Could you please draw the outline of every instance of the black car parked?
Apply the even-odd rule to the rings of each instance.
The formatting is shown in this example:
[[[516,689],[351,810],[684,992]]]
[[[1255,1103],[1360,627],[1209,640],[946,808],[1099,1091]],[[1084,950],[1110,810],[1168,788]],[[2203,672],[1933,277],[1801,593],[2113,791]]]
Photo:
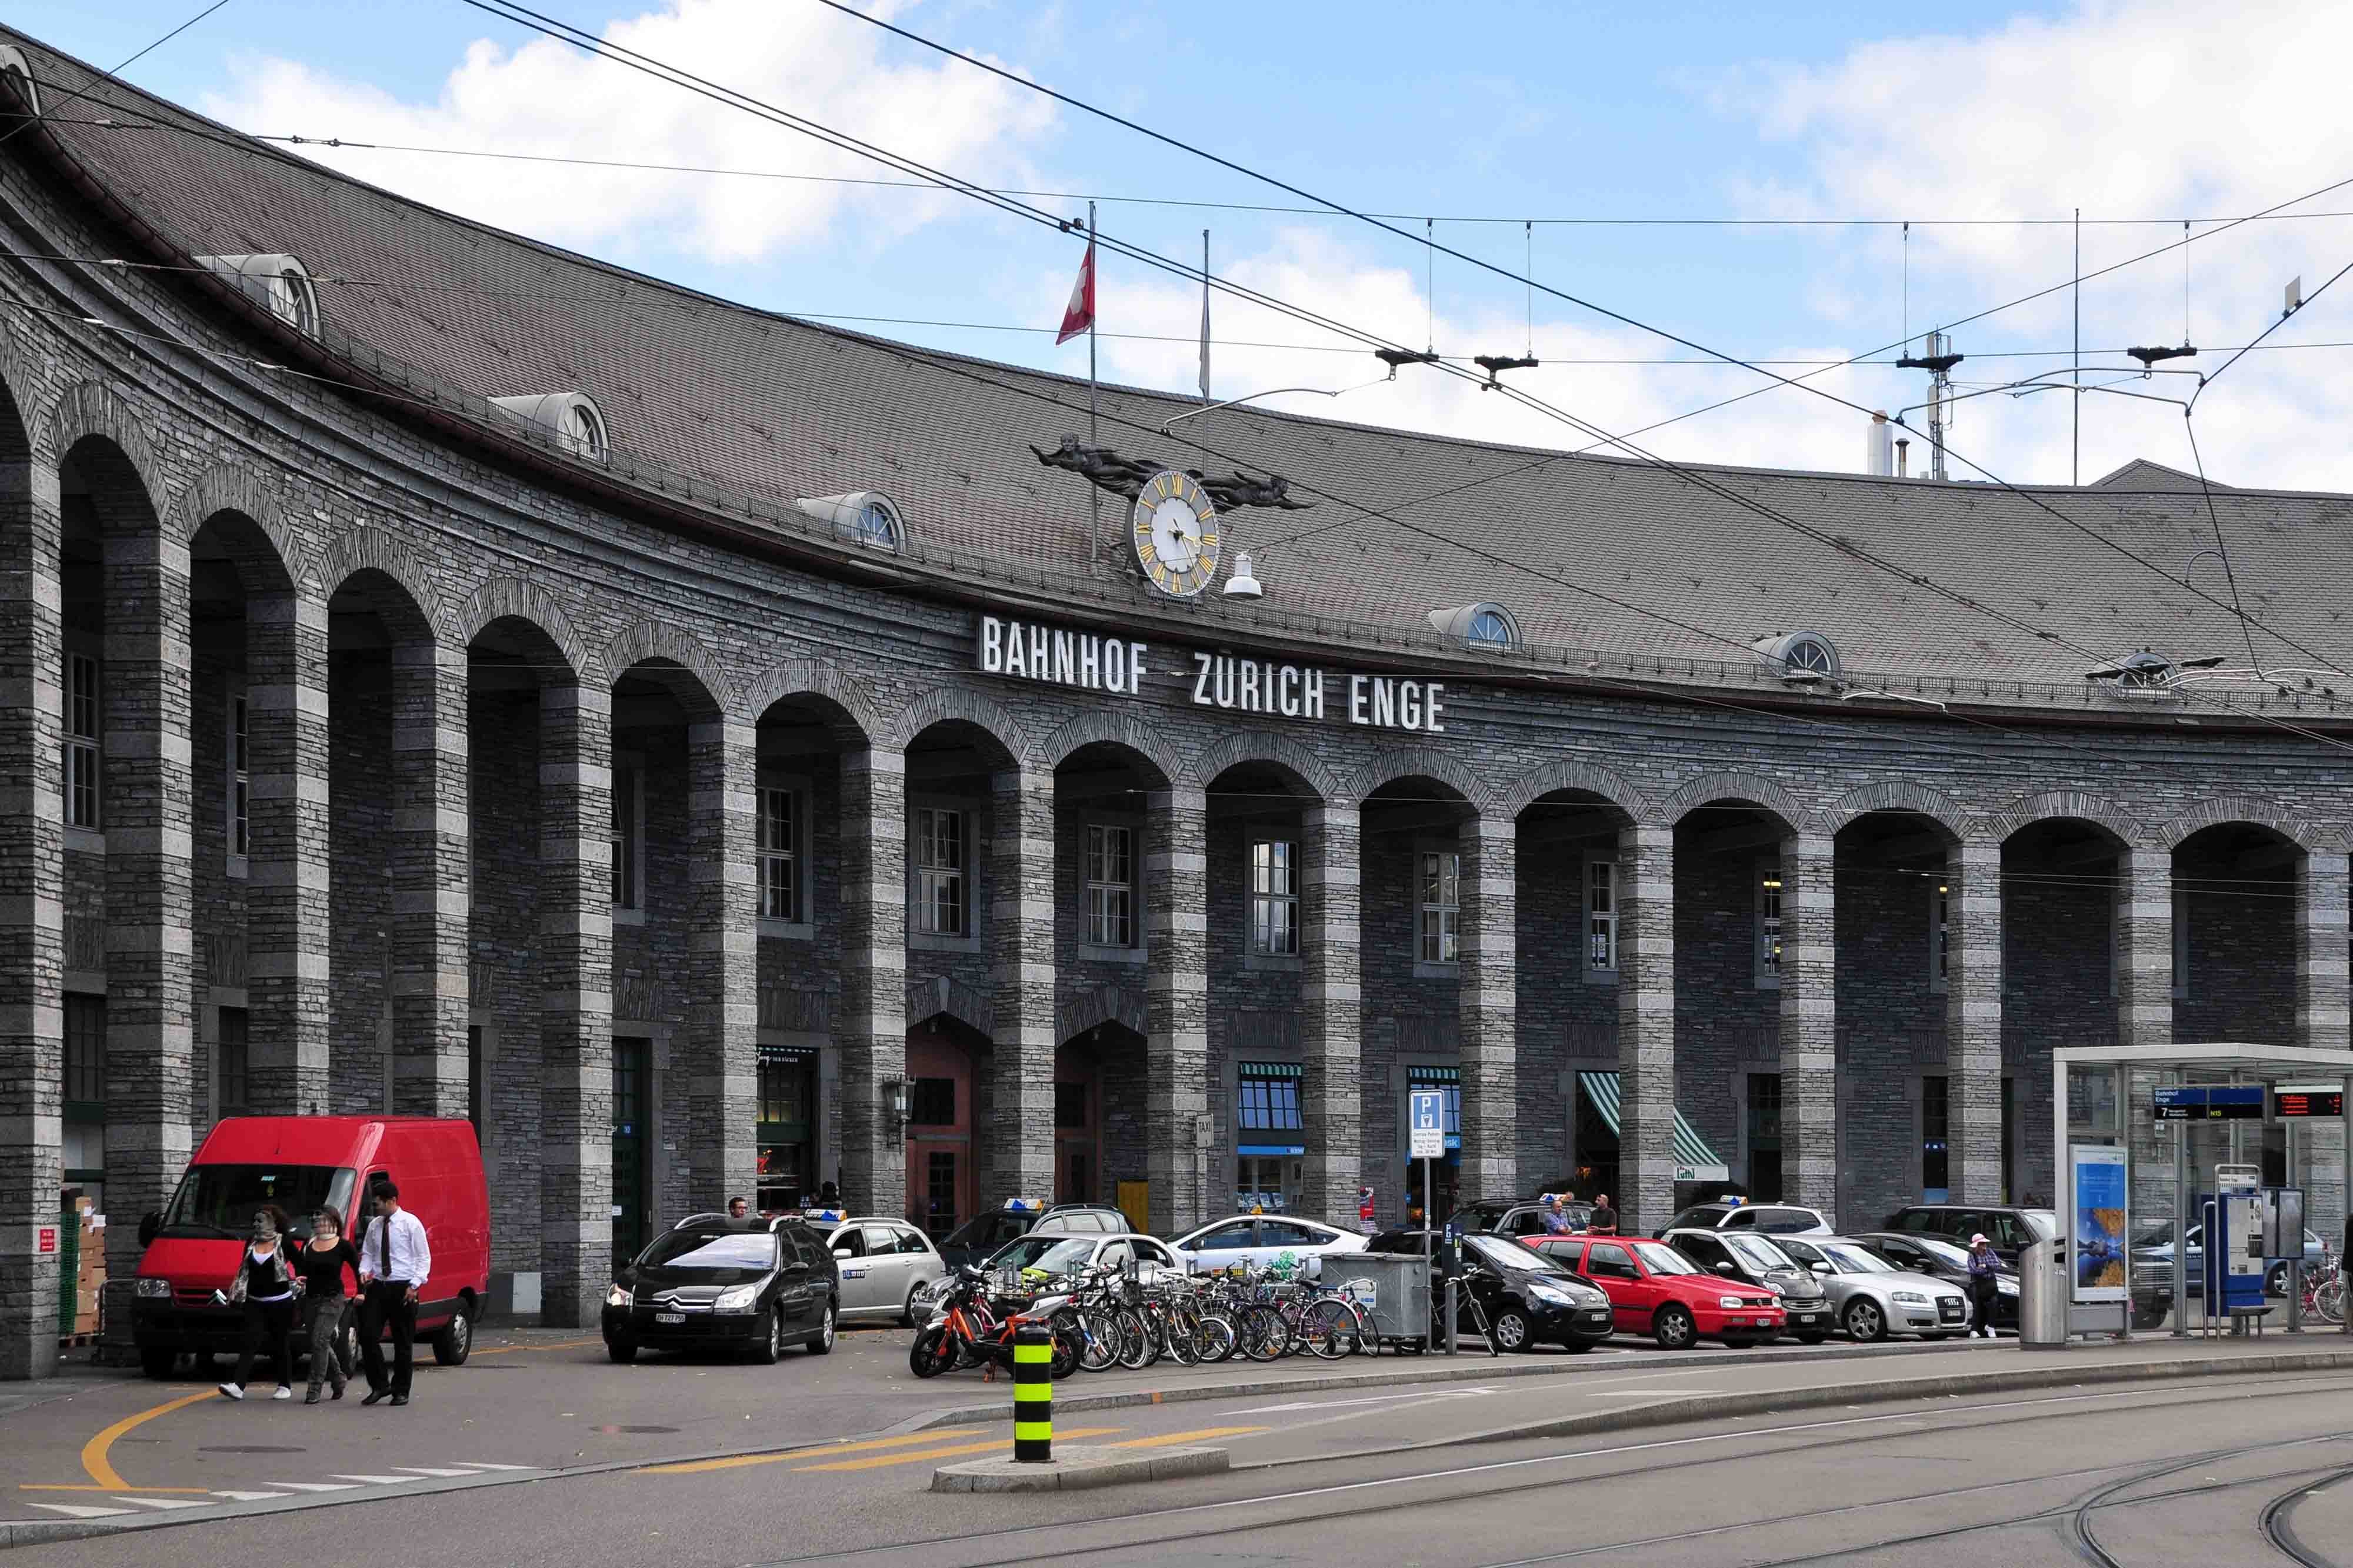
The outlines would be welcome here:
[[[811,1227],[789,1217],[768,1226],[697,1217],[660,1235],[618,1273],[607,1294],[601,1326],[611,1361],[632,1362],[640,1349],[743,1351],[761,1363],[775,1363],[787,1345],[804,1343],[812,1354],[827,1354],[833,1346],[839,1317],[839,1279],[831,1252]]]
[[[2015,1268],[2020,1248],[2036,1239],[2051,1239],[2059,1234],[2055,1213],[2048,1208],[1946,1203],[1908,1205],[1890,1215],[1881,1228],[1886,1232],[1942,1237],[1966,1248],[1974,1235],[1983,1234],[2004,1264]]]
[[[1943,1237],[1915,1233],[1879,1231],[1860,1234],[1851,1238],[1897,1268],[1944,1279],[1969,1290],[1968,1247]],[[2019,1280],[2015,1270],[2005,1264],[1996,1275],[1997,1293],[1992,1316],[1995,1329],[2017,1331],[2020,1319]]]
[[[1778,1297],[1786,1315],[1786,1331],[1804,1344],[1820,1343],[1839,1325],[1819,1279],[1773,1245],[1769,1238],[1743,1229],[1684,1229],[1668,1231],[1662,1239],[1703,1269],[1773,1291]]]
[[[1062,1234],[1098,1235],[1127,1233],[1132,1227],[1125,1215],[1114,1208],[1091,1205],[1061,1204],[1044,1208],[1008,1208],[984,1212],[934,1243],[951,1278],[957,1267],[980,1264],[1010,1242],[1038,1228]]]
[[[1594,1286],[1511,1237],[1476,1232],[1461,1238],[1457,1288],[1473,1292],[1488,1321],[1497,1349],[1517,1352],[1552,1342],[1580,1353],[1607,1340],[1614,1330],[1614,1311],[1607,1296]],[[1367,1250],[1420,1255],[1428,1237],[1436,1259],[1432,1281],[1433,1296],[1443,1291],[1443,1272],[1450,1251],[1442,1238],[1419,1230],[1392,1230],[1375,1237]],[[1467,1321],[1458,1315],[1458,1330]]]

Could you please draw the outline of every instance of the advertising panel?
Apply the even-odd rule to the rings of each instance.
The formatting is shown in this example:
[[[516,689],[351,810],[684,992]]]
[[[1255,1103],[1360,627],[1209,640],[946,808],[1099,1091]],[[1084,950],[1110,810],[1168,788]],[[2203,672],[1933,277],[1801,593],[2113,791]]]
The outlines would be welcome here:
[[[2079,1303],[2120,1302],[2128,1299],[2128,1235],[2126,1152],[2122,1147],[2100,1145],[2070,1145],[2070,1157],[2073,1176],[2073,1300]]]

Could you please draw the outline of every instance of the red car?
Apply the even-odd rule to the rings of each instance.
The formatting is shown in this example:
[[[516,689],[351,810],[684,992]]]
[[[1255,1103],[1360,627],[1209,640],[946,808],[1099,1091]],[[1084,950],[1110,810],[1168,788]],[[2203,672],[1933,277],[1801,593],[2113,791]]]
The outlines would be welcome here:
[[[1719,1340],[1730,1346],[1746,1346],[1771,1340],[1784,1331],[1785,1312],[1774,1293],[1703,1271],[1666,1244],[1644,1237],[1527,1237],[1525,1242],[1596,1285],[1611,1300],[1619,1331],[1651,1334],[1663,1349],[1685,1349],[1702,1338]]]

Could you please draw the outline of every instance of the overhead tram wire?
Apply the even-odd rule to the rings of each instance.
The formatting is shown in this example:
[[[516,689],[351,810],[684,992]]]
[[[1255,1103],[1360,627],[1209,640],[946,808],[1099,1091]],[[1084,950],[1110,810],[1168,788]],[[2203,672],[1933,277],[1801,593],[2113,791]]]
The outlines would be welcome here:
[[[65,104],[83,98],[101,81],[119,80],[121,71],[225,6],[229,0],[214,0],[210,4],[109,69],[100,73],[66,95],[56,107],[62,108]],[[0,144],[4,144],[32,125],[47,122],[51,117],[47,105],[39,112],[21,119],[19,123],[0,135]]]
[[[1357,210],[1170,135],[977,58],[964,53],[879,16],[861,12],[843,0],[817,0],[818,4],[1027,89],[1232,172],[1357,220],[1410,244],[1417,238],[1409,231],[1367,212]],[[1775,385],[1793,387],[1864,416],[1875,412],[1820,386],[1809,384],[1813,376],[1792,378],[1723,353],[1690,338],[1548,284],[1513,273],[1509,268],[1453,247],[1438,245],[1432,235],[1425,235],[1418,242],[1440,249],[1455,258],[1500,278],[1539,289],[1552,297],[1612,321],[1766,377]],[[2232,610],[2231,606],[2141,555],[2073,518],[1954,448],[1947,441],[1942,449],[1991,482],[2101,544],[2134,561],[2137,564],[2221,609]],[[2135,262],[2230,230],[2247,218],[2228,223],[2201,236],[2191,236],[2131,259]],[[2267,627],[2266,632],[2311,657],[2337,668],[2324,656]],[[2353,184],[2353,176],[2322,188],[2316,195]],[[2059,288],[2077,287],[2091,275],[2079,274]],[[1947,325],[1960,325],[1992,312],[1984,312]],[[2296,205],[2310,195],[2277,205]],[[501,0],[504,4],[522,9],[515,0]],[[468,0],[468,4],[480,4],[482,0]]]

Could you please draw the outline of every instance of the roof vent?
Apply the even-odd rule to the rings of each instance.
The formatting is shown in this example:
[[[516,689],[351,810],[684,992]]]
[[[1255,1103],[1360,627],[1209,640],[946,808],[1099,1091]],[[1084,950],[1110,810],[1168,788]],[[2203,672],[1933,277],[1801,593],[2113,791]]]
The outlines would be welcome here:
[[[491,398],[491,405],[571,454],[591,462],[604,462],[609,454],[609,434],[598,405],[589,396],[575,391]]]
[[[297,257],[283,253],[229,256],[197,256],[194,260],[230,279],[255,303],[307,337],[318,336],[320,319],[316,292],[311,275]]]
[[[1841,665],[1835,646],[1825,637],[1809,630],[1757,637],[1750,645],[1764,661],[1769,672],[1789,686],[1800,688],[1836,688],[1843,685]]]
[[[895,503],[881,491],[860,490],[824,498],[798,500],[795,504],[798,510],[829,528],[837,538],[881,550],[900,552],[905,546],[905,528],[902,512]]]
[[[44,113],[37,83],[33,74],[29,60],[22,49],[13,45],[0,46],[0,75],[9,79],[9,83],[35,118]]]
[[[1515,617],[1505,607],[1489,601],[1454,608],[1435,609],[1428,613],[1429,623],[1449,640],[1458,640],[1474,651],[1515,651],[1521,645],[1521,634]]]

